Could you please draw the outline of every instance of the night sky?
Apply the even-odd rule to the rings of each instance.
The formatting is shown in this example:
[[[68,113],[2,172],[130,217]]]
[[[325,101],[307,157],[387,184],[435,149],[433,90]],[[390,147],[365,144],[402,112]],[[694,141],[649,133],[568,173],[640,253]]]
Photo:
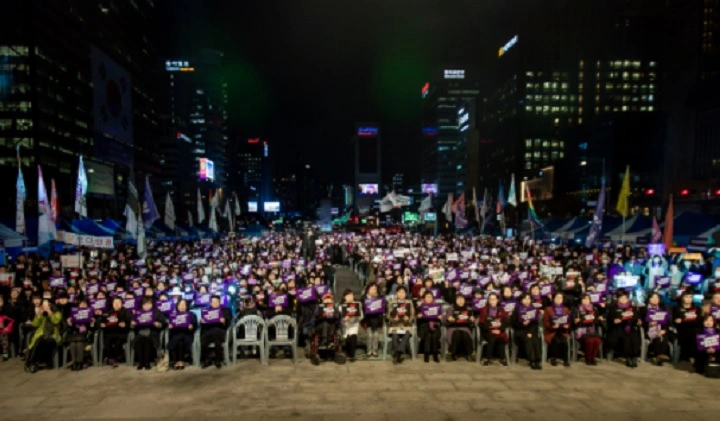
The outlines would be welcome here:
[[[500,42],[514,33],[497,4],[504,4],[506,9],[513,0],[448,0],[442,1],[414,0],[252,0],[222,1],[180,0],[161,5],[162,25],[166,27],[159,50],[172,54],[186,54],[195,48],[210,47],[225,52],[230,99],[229,110],[231,138],[240,140],[258,136],[270,139],[271,151],[282,149],[278,164],[280,176],[290,172],[303,161],[313,164],[318,181],[350,182],[352,173],[351,137],[357,121],[379,122],[383,137],[383,171],[386,182],[394,172],[404,172],[409,183],[419,183],[421,168],[421,107],[420,88],[444,67],[481,69],[475,76],[482,79],[485,61],[492,59]]]

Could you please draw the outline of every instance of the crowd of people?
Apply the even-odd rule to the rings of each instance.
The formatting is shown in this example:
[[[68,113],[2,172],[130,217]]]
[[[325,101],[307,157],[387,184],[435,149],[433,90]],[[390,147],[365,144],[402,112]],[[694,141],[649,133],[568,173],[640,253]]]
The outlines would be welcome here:
[[[595,366],[603,353],[608,359],[621,358],[629,368],[646,359],[658,365],[690,361],[695,372],[717,376],[720,325],[720,272],[712,253],[699,256],[682,252],[650,254],[647,248],[607,244],[593,248],[548,244],[527,240],[451,235],[433,237],[412,233],[388,234],[378,230],[364,234],[336,233],[313,234],[312,230],[300,233],[277,233],[255,238],[228,236],[194,241],[150,242],[142,258],[132,245],[120,244],[112,250],[81,250],[82,260],[21,255],[0,269],[0,273],[15,274],[0,289],[0,347],[4,361],[14,355],[25,359],[25,369],[32,373],[43,367],[64,366],[80,371],[92,365],[117,366],[123,362],[148,370],[154,365],[180,370],[193,363],[220,368],[232,357],[260,355],[254,347],[238,347],[233,338],[263,339],[261,332],[247,331],[240,321],[251,315],[267,320],[289,315],[295,322],[289,332],[267,331],[267,340],[290,335],[316,366],[327,357],[339,362],[378,358],[389,345],[394,364],[402,363],[407,353],[413,356],[422,353],[425,362],[464,358],[488,366],[525,358],[532,369],[541,370],[544,362],[568,366],[582,355],[586,364]],[[335,291],[335,272],[337,265],[349,265],[358,275],[363,286],[360,295],[351,289]]]

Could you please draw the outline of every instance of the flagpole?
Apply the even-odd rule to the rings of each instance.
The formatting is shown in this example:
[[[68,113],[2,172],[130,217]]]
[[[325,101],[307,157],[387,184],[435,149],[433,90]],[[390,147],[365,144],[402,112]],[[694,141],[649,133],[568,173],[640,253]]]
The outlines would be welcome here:
[[[22,204],[23,208],[23,220],[24,225],[23,234],[23,247],[26,259],[26,261],[28,257],[27,248],[27,225],[24,223],[26,219],[24,209],[24,199]],[[20,143],[16,143],[16,155],[18,163],[19,172],[23,171],[21,170],[20,147]],[[28,197],[26,192],[24,197]],[[28,192],[26,187],[25,191]],[[17,203],[16,206],[17,209]]]

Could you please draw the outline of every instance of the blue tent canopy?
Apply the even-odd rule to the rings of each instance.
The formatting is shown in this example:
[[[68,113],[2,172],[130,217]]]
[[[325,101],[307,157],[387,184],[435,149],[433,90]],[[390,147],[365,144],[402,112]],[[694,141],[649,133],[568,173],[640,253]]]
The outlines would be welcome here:
[[[99,236],[114,236],[114,231],[100,225],[91,219],[87,218],[79,220],[72,220],[72,226],[79,229],[88,235]]]

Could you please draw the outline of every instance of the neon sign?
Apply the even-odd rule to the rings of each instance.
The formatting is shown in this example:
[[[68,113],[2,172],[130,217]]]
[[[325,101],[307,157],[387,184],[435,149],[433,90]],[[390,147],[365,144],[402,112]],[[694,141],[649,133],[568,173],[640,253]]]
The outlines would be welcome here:
[[[518,41],[518,35],[516,35],[508,41],[505,45],[499,48],[498,53],[498,57],[501,57],[509,51],[512,47],[516,45]]]
[[[422,130],[423,134],[426,136],[436,136],[438,135],[438,131],[437,128],[431,127],[424,127]]]
[[[363,127],[358,127],[357,135],[361,137],[373,137],[378,135],[379,131],[380,130],[376,127],[372,127],[367,126]]]
[[[247,144],[256,144],[260,142],[260,138],[249,138],[247,142],[249,143]]]
[[[459,69],[445,69],[444,72],[444,79],[464,79],[465,77],[465,70]]]

